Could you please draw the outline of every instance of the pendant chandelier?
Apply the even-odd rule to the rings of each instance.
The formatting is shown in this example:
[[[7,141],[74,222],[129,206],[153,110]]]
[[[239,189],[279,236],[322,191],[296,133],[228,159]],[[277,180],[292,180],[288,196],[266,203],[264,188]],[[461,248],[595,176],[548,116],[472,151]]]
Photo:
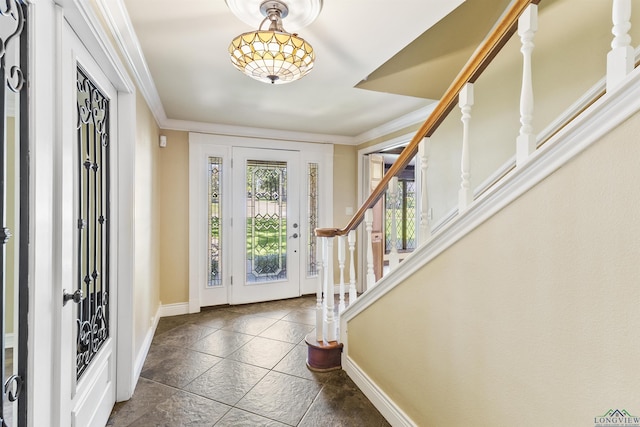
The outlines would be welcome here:
[[[310,72],[314,64],[315,56],[312,46],[296,34],[291,34],[285,31],[282,24],[282,19],[288,15],[289,11],[287,5],[279,0],[270,0],[262,3],[259,10],[265,17],[257,31],[244,33],[234,38],[229,47],[232,64],[239,70],[251,77],[260,81],[273,84],[281,84],[298,80]],[[268,20],[270,24],[268,30],[262,30],[263,26]]]

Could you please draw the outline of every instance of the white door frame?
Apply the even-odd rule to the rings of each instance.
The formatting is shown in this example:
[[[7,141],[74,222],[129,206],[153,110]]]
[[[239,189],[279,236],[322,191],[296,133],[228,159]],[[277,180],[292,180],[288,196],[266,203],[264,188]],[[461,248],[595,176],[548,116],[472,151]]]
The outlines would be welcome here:
[[[231,147],[262,148],[270,148],[278,150],[291,150],[300,151],[301,164],[318,163],[321,178],[319,191],[321,200],[318,227],[330,227],[333,220],[333,145],[279,140],[273,140],[191,132],[189,136],[189,223],[189,296],[188,313],[200,312],[200,287],[206,280],[206,242],[203,236],[207,236],[206,223],[206,167],[205,162],[209,155],[217,156],[226,151],[231,156]],[[229,256],[224,256],[223,272],[223,280],[227,280],[224,292],[229,292],[228,287],[231,268]],[[301,285],[301,294],[315,293],[315,280],[309,285]],[[227,212],[223,228],[223,238],[228,239],[231,235],[227,230],[230,225],[230,217]],[[307,194],[304,190],[301,195]]]
[[[91,7],[90,3],[71,0],[39,0],[30,6],[29,44],[30,73],[29,94],[30,98],[31,166],[29,278],[29,296],[28,421],[29,425],[62,426],[64,415],[70,410],[67,396],[60,396],[60,370],[56,368],[65,362],[59,359],[60,350],[63,266],[56,254],[61,248],[56,218],[60,218],[62,207],[54,194],[60,194],[60,179],[56,174],[63,166],[60,152],[62,132],[62,122],[58,106],[61,79],[60,72],[62,23],[66,20],[89,50],[118,92],[117,100],[119,128],[115,140],[127,143],[118,143],[111,159],[118,178],[112,185],[115,193],[112,202],[116,246],[112,248],[113,260],[117,265],[117,276],[111,278],[120,285],[120,291],[116,296],[118,312],[111,327],[117,330],[117,400],[123,400],[131,397],[137,378],[134,368],[133,321],[133,187],[135,152],[135,105],[135,87]]]

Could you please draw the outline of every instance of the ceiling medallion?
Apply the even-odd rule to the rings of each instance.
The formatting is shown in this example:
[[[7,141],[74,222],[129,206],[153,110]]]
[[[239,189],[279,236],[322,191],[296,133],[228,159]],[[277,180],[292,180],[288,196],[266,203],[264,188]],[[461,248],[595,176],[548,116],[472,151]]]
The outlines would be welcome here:
[[[287,28],[291,31],[297,31],[313,23],[318,16],[323,6],[323,0],[286,0],[286,5],[289,10],[287,18]],[[254,28],[259,25],[265,15],[261,14],[260,9],[265,0],[225,0],[226,4],[234,15],[251,27]]]
[[[244,33],[233,39],[229,47],[232,64],[238,69],[254,79],[271,84],[279,84],[291,82],[299,79],[306,75],[314,66],[315,54],[311,45],[296,34],[291,34],[285,31],[281,20],[289,15],[289,7],[280,0],[268,0],[260,4],[259,10],[264,17],[257,31]],[[262,27],[268,20],[270,24],[268,30],[262,30]],[[229,5],[231,0],[226,0]]]

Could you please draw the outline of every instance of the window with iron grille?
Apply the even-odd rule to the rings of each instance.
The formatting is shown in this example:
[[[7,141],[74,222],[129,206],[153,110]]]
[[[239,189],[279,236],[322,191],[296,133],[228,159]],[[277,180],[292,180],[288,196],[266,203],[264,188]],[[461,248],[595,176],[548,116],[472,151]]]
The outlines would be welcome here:
[[[389,253],[391,249],[391,230],[392,216],[395,211],[396,217],[397,236],[396,249],[400,252],[406,252],[413,251],[416,246],[416,186],[414,180],[403,179],[399,179],[395,200],[392,198],[388,189],[385,194],[385,253]]]

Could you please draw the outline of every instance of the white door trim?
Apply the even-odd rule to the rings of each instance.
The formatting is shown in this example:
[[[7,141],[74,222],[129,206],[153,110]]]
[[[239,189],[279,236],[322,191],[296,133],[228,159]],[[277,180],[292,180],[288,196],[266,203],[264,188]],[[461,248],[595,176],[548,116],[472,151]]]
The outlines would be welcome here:
[[[206,207],[202,199],[194,196],[197,194],[203,195],[203,184],[206,180],[203,160],[207,153],[223,147],[269,148],[279,150],[291,150],[300,151],[302,163],[311,162],[318,163],[321,175],[320,188],[321,197],[319,227],[327,227],[332,225],[333,217],[333,145],[241,137],[233,136],[206,134],[189,132],[189,191],[191,196],[189,200],[189,313],[195,313],[200,311],[200,290],[199,285],[206,280],[206,268],[203,264],[203,257],[195,255],[203,252],[204,244],[202,240],[202,235],[206,235],[206,230],[202,231],[206,222],[203,218]],[[302,293],[315,292],[302,287]],[[231,271],[227,266],[226,271]]]

